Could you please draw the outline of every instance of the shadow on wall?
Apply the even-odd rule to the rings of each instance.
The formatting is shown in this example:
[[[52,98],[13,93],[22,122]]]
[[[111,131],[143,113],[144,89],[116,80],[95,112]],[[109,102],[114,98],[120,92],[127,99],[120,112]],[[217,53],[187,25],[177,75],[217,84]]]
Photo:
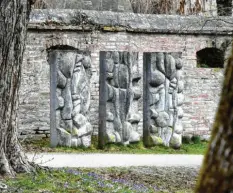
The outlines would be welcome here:
[[[224,51],[221,50],[216,48],[204,48],[196,53],[197,59],[197,67],[200,68],[224,68]]]

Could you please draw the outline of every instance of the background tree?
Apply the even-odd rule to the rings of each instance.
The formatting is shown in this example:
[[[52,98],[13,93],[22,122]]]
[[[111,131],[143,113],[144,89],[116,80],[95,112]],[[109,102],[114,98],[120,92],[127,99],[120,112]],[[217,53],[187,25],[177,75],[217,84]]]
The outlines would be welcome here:
[[[19,172],[30,172],[33,168],[27,160],[22,150],[17,137],[17,120],[18,98],[18,93],[20,84],[21,74],[21,67],[23,59],[23,54],[25,45],[26,33],[26,25],[29,17],[30,7],[34,0],[1,0],[0,3],[0,69],[0,175],[13,175]]]
[[[217,12],[219,16],[231,16],[232,14],[232,0],[130,0],[133,9],[135,13],[154,14],[175,14],[188,15],[197,14],[216,11],[216,10],[208,10],[211,5],[217,3],[217,8]],[[53,0],[36,0],[36,2],[34,6],[34,8],[39,9],[44,9],[52,4]]]
[[[193,1],[189,0],[131,0],[131,2],[134,12],[139,13],[158,14],[179,14],[183,15],[196,14],[204,11],[204,7],[205,0],[197,0]]]
[[[141,0],[130,0],[133,10],[136,13],[153,14],[171,14],[174,10],[173,6],[176,5],[177,0]]]
[[[217,0],[217,11],[219,16],[232,16],[232,0]]]
[[[224,83],[221,97],[218,110],[216,115],[215,122],[213,126],[212,135],[207,153],[204,160],[203,167],[200,174],[200,178],[197,186],[196,193],[228,193],[233,192],[233,50],[225,71],[225,79]]]
[[[175,14],[188,15],[204,13],[209,11],[211,12],[215,10],[208,10],[208,7],[212,4],[218,3],[217,4],[217,12],[219,16],[231,16],[232,14],[232,0],[130,0],[134,11],[136,13],[158,14]]]

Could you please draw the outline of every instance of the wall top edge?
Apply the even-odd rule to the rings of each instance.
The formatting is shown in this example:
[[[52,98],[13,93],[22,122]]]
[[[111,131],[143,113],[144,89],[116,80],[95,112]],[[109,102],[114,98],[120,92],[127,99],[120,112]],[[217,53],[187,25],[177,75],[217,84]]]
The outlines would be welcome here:
[[[229,35],[229,36],[233,34],[233,17],[210,17],[191,15],[193,16],[165,15],[137,14],[131,13],[124,13],[105,11],[76,10],[74,9],[38,9],[32,11],[30,15],[29,30],[46,30],[91,31],[122,32],[121,31],[136,33],[156,33],[189,34],[201,34],[217,35],[215,34]]]

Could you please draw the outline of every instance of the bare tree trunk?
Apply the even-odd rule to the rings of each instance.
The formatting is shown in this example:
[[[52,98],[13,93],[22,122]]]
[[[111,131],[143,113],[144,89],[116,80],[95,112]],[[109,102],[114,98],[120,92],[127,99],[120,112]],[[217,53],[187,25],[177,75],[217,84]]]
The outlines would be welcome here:
[[[32,167],[25,157],[24,153],[22,152],[21,147],[17,138],[17,120],[18,98],[18,92],[20,83],[21,73],[21,66],[23,58],[23,54],[25,45],[26,31],[26,23],[27,23],[29,14],[31,1],[23,0],[1,0],[0,3],[1,7],[0,8],[0,175],[13,175],[20,172],[29,172],[33,169]]]
[[[196,193],[228,193],[233,192],[233,51],[232,55],[228,62],[228,64],[225,73],[225,79],[223,87],[222,94],[218,110],[212,132],[212,136],[210,142],[209,148],[204,160],[203,167],[200,174],[200,178],[197,186]]]

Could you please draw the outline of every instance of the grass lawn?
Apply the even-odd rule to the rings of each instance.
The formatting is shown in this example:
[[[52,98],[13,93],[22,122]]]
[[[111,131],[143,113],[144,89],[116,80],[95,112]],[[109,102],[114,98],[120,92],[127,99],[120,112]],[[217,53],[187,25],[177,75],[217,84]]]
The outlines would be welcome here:
[[[191,193],[195,183],[195,175],[191,178],[183,173],[177,173],[178,169],[175,173],[171,172],[172,177],[165,173],[155,170],[154,173],[159,175],[160,173],[161,178],[151,175],[143,175],[133,171],[136,170],[142,171],[142,168],[136,169],[137,168],[129,169],[112,168],[110,169],[60,169],[40,170],[34,174],[25,174],[19,175],[15,178],[10,178],[1,180],[9,187],[4,192],[37,193],[37,192],[50,193],[61,193],[59,192],[81,193],[85,192],[92,193],[111,193],[115,192],[120,193],[136,193],[143,192],[150,193],[154,192],[159,193],[171,192],[178,193]],[[192,183],[190,186],[190,179]],[[187,171],[181,171],[187,173]]]
[[[45,138],[40,140],[35,140],[25,141],[22,143],[24,148],[26,152],[56,152],[77,153],[121,153],[142,154],[201,154],[205,154],[208,144],[207,142],[200,142],[200,140],[193,139],[195,140],[188,142],[190,143],[184,143],[180,149],[174,149],[162,146],[158,146],[147,148],[144,147],[142,142],[137,143],[126,146],[118,144],[107,144],[104,150],[101,150],[97,148],[97,141],[94,137],[93,141],[93,145],[91,147],[87,148],[77,147],[79,148],[70,148],[64,147],[50,148],[49,142],[49,138]]]
[[[5,183],[9,186],[8,192],[21,192],[25,193],[44,192],[48,193],[53,192],[57,193],[64,192],[68,192],[72,193],[81,192],[79,193],[88,192],[92,193],[99,192],[120,192],[124,193],[133,192],[134,188],[129,185],[124,184],[117,181],[107,180],[96,174],[92,172],[81,172],[78,170],[65,169],[61,170],[40,171],[36,174],[28,175],[19,175],[14,179],[5,179]],[[152,191],[148,189],[149,192],[154,192]]]

